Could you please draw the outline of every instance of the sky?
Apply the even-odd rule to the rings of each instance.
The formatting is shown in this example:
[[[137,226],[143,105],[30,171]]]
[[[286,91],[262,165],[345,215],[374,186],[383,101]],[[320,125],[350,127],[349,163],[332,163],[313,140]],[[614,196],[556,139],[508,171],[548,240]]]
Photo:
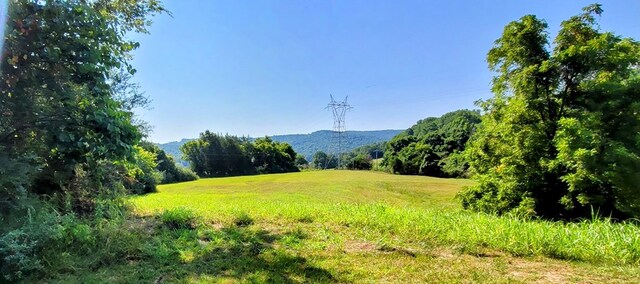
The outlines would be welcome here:
[[[326,109],[331,94],[339,101],[348,96],[348,103],[354,108],[346,114],[346,130],[406,129],[421,119],[464,108],[475,108],[474,101],[491,97],[490,84],[493,75],[487,67],[486,54],[507,24],[529,13],[547,21],[550,35],[554,37],[562,20],[577,14],[592,1],[522,0],[450,1],[328,1],[324,0],[290,1],[278,0],[228,1],[164,0],[165,6],[173,15],[157,15],[148,35],[132,35],[142,46],[135,51],[133,65],[138,71],[133,78],[152,101],[150,109],[138,110],[139,116],[154,127],[149,140],[160,143],[195,137],[204,131],[256,137],[270,135],[306,133],[333,128],[332,113]],[[601,30],[640,40],[640,1],[634,0],[601,1],[605,13],[599,18]]]

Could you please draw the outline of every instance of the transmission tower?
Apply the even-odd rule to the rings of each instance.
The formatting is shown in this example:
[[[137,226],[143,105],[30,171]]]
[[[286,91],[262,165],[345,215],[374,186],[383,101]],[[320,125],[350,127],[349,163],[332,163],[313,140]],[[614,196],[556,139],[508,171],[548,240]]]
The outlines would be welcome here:
[[[332,111],[334,123],[333,124],[333,141],[335,152],[335,158],[337,159],[338,169],[341,165],[340,155],[343,149],[343,143],[345,142],[346,130],[345,117],[347,111],[353,108],[347,102],[348,96],[341,102],[337,102],[330,93],[331,100],[325,109],[329,109]]]

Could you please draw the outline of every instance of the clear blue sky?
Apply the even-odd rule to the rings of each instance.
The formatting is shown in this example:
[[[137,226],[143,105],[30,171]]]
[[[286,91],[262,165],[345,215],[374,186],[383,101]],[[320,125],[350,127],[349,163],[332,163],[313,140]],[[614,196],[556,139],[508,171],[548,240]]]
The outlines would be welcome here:
[[[332,93],[337,99],[347,96],[354,109],[347,114],[347,130],[406,129],[420,119],[463,108],[474,108],[473,101],[490,97],[489,86],[492,75],[487,68],[485,56],[507,23],[526,14],[534,14],[548,21],[551,35],[555,35],[561,21],[580,12],[590,1],[525,0],[479,1],[218,1],[174,0],[164,2],[174,17],[162,15],[156,18],[149,35],[134,36],[142,44],[135,54],[134,66],[138,69],[135,79],[152,100],[152,109],[139,111],[140,117],[155,126],[150,138],[153,142],[165,142],[198,136],[204,130],[237,135],[257,136],[311,132],[332,127],[331,113],[324,109]],[[640,40],[640,1],[634,0],[600,1],[605,11],[600,20],[601,29]]]

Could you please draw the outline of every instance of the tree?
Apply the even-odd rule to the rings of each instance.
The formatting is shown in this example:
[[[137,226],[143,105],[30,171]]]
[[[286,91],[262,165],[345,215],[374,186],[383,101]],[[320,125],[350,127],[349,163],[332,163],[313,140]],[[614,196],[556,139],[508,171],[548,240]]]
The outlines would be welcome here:
[[[379,142],[366,145],[358,147],[349,152],[355,156],[362,154],[371,156],[374,159],[383,158],[387,142],[383,141],[384,142]]]
[[[158,165],[156,161],[157,155],[154,153],[139,146],[134,146],[134,163],[124,163],[129,179],[126,180],[125,187],[130,190],[131,193],[138,194],[150,193],[156,191],[156,187],[162,180],[163,176],[161,172],[156,169]]]
[[[298,167],[295,164],[297,154],[289,144],[276,142],[267,137],[257,139],[252,143],[253,151],[250,155],[254,166],[259,173],[278,173],[299,171]]]
[[[50,1],[12,0],[9,6],[8,20],[6,24],[0,69],[0,145],[4,157],[13,163],[0,165],[0,172],[24,172],[24,178],[19,184],[2,182],[3,190],[8,196],[0,199],[9,201],[26,192],[48,194],[64,194],[72,196],[98,196],[100,190],[110,190],[101,185],[105,182],[98,174],[99,165],[126,159],[134,163],[136,151],[133,146],[141,139],[140,131],[132,122],[132,113],[123,107],[124,102],[115,85],[123,83],[123,79],[116,79],[113,74],[134,73],[135,69],[129,63],[132,51],[139,45],[125,38],[130,32],[146,32],[146,27],[149,23],[148,16],[165,11],[156,0],[121,1],[105,0],[90,1],[74,0],[69,1],[55,0]],[[81,171],[91,181],[92,185],[82,189],[76,188],[72,182],[78,178]],[[12,167],[27,167],[20,170]]]
[[[297,154],[296,157],[295,161],[295,165],[299,168],[306,168],[309,166],[309,162],[306,160],[305,156],[301,154]]]
[[[246,149],[250,146],[248,141],[241,140],[237,137],[227,135],[223,136],[207,131],[206,131],[200,134],[200,138],[186,143],[181,148],[185,160],[189,161],[192,169],[198,176],[205,177],[214,177],[251,174],[255,172],[252,166],[250,154]]]
[[[313,155],[312,164],[314,168],[319,169],[327,169],[336,168],[337,166],[337,160],[333,155],[329,155],[326,153],[322,151],[318,151]]]
[[[161,184],[167,184],[179,182],[198,180],[198,176],[192,171],[187,168],[180,166],[176,165],[175,161],[172,156],[167,154],[164,150],[160,149],[157,145],[147,141],[143,141],[140,145],[145,150],[155,155],[155,162],[156,164],[155,169],[162,174]]]
[[[285,143],[274,142],[268,137],[257,139],[251,143],[249,139],[226,135],[224,136],[206,131],[200,134],[200,138],[186,143],[181,148],[185,160],[189,161],[192,168],[199,176],[208,177],[242,175],[260,173],[273,173],[294,172],[299,170],[294,163],[297,154],[289,144]]]
[[[563,22],[550,49],[546,23],[530,14],[508,24],[487,57],[490,69],[496,73],[493,82],[494,98],[481,103],[485,113],[481,125],[466,150],[478,183],[460,194],[464,208],[500,213],[514,211],[522,214],[558,218],[589,217],[592,211],[615,216],[640,216],[640,78],[638,66],[640,62],[640,45],[636,41],[599,30],[595,17],[602,13],[601,5],[595,4],[584,8],[584,12]]]
[[[365,154],[362,153],[355,155],[344,155],[347,156],[343,158],[344,163],[346,168],[348,169],[355,170],[370,170],[372,167],[372,158],[369,154]]]
[[[391,139],[387,144],[383,162],[393,173],[447,177],[460,177],[465,175],[468,167],[465,159],[458,153],[464,150],[466,143],[476,129],[477,125],[480,121],[480,115],[477,111],[465,110],[459,110],[442,115],[438,118],[432,117],[418,121],[415,125]]]

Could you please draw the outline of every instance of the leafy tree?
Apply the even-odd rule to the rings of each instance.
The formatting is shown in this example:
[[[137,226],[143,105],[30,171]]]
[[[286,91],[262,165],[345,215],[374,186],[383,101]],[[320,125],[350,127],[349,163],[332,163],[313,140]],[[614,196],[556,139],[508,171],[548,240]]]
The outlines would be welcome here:
[[[383,158],[384,156],[384,150],[385,152],[387,142],[383,141],[384,142],[378,142],[366,145],[354,149],[349,153],[352,153],[355,157],[355,155],[359,155],[361,154],[366,156],[367,155],[371,156],[372,159],[376,159]]]
[[[226,135],[226,136],[215,134],[209,131],[200,134],[200,139],[187,142],[181,148],[184,155],[183,159],[189,161],[193,171],[199,176],[206,177],[213,177],[239,175],[254,173],[249,154],[244,151],[244,146],[240,144],[249,142],[243,141],[236,137]]]
[[[154,192],[156,191],[156,185],[160,183],[163,177],[161,172],[157,170],[156,154],[145,149],[139,146],[134,146],[135,153],[134,155],[134,163],[126,163],[124,164],[127,171],[127,175],[130,177],[125,185],[132,193],[139,194]]]
[[[228,135],[224,136],[206,131],[200,134],[200,138],[186,143],[181,148],[185,160],[189,161],[192,168],[197,174],[204,177],[225,176],[242,175],[260,173],[274,173],[293,172],[299,170],[295,164],[296,153],[290,145],[286,143],[273,142],[269,137],[257,139],[252,142],[245,138],[240,138]]]
[[[268,137],[256,139],[252,144],[253,148],[251,155],[252,164],[259,173],[274,173],[293,172],[298,171],[298,168],[295,164],[297,154],[289,144],[285,143],[274,142]]]
[[[3,181],[3,193],[9,194],[1,200],[15,200],[20,193],[66,194],[79,191],[86,191],[72,196],[98,196],[100,190],[111,190],[102,186],[103,178],[99,176],[99,165],[125,159],[134,160],[136,151],[133,147],[142,135],[132,120],[132,114],[123,107],[124,102],[114,86],[123,83],[124,78],[116,79],[114,74],[136,72],[129,63],[132,51],[139,45],[125,38],[130,32],[146,32],[148,16],[165,11],[156,0],[122,1],[108,0],[86,1],[55,1],[13,0],[9,2],[8,20],[6,24],[0,69],[0,146],[5,152],[4,157],[13,163],[0,165],[0,172],[14,172],[25,173],[22,182],[9,184]],[[74,182],[82,171],[92,184],[82,189]]]
[[[592,211],[619,216],[640,216],[640,91],[640,46],[638,42],[599,30],[595,17],[602,13],[601,5],[595,4],[584,8],[584,12],[563,22],[551,48],[549,44],[547,24],[533,15],[528,15],[508,24],[487,57],[490,69],[496,72],[493,82],[494,98],[481,103],[485,113],[481,126],[466,151],[478,183],[460,194],[464,207],[478,210],[501,213],[513,211],[523,214],[557,218],[589,217]]]
[[[132,52],[139,44],[126,38],[134,32],[146,32],[150,16],[165,11],[157,0],[9,0],[8,13],[4,28],[0,67],[0,221],[0,268],[1,282],[19,282],[22,277],[47,271],[52,265],[46,258],[62,253],[59,249],[72,242],[68,234],[77,234],[77,230],[106,222],[92,218],[115,218],[122,215],[122,196],[125,192],[125,185],[134,190],[147,191],[153,190],[157,181],[153,155],[136,145],[142,136],[141,124],[133,119],[132,109],[144,103],[141,95],[128,86],[130,77],[135,71],[129,63]],[[79,220],[86,223],[81,228]]]
[[[372,167],[372,158],[369,154],[365,154],[361,153],[360,154],[354,155],[344,155],[348,157],[343,158],[344,164],[347,169],[356,170],[370,170]]]
[[[309,166],[309,162],[307,160],[304,155],[298,154],[297,153],[295,161],[295,165],[299,168],[306,168]]]
[[[337,166],[337,160],[333,155],[329,155],[326,153],[322,151],[318,151],[313,155],[312,164],[314,168],[319,169],[329,169],[336,168]]]
[[[480,121],[480,115],[477,111],[459,110],[444,115],[438,118],[432,117],[419,121],[413,126],[395,137],[387,143],[383,162],[393,173],[406,174],[454,177],[465,176],[468,166],[465,159],[458,153],[463,150],[469,138],[475,130],[477,125]]]

